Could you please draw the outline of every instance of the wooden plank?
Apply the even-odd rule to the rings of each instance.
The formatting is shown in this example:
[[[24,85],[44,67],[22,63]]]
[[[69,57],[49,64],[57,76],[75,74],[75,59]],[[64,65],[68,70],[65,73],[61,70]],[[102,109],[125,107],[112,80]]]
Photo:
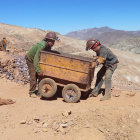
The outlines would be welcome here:
[[[88,74],[84,73],[76,72],[78,71],[73,71],[61,68],[50,66],[49,65],[47,66],[43,64],[40,64],[41,69],[43,73],[47,76],[54,77],[59,79],[63,79],[65,80],[74,82],[84,84],[88,84]]]
[[[51,53],[41,53],[40,62],[40,63],[44,63],[50,65],[52,65],[65,68],[68,69],[75,70],[83,72],[88,72],[89,68],[89,67],[91,64],[90,62],[79,60],[71,58],[67,58],[62,56],[50,54]]]

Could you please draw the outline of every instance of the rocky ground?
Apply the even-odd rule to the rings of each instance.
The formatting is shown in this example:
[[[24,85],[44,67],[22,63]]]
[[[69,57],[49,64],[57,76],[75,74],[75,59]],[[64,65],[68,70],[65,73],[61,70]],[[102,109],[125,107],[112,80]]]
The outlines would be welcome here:
[[[112,90],[112,99],[107,101],[101,102],[99,100],[102,95],[96,98],[81,99],[80,103],[71,104],[65,103],[61,97],[58,97],[52,100],[43,100],[39,98],[29,98],[27,92],[28,94],[28,87],[12,82],[12,83],[8,80],[0,80],[1,84],[0,97],[3,98],[9,98],[17,102],[14,104],[1,106],[0,109],[1,114],[0,117],[0,132],[1,140],[7,140],[11,139],[18,140],[28,139],[45,140],[46,138],[50,140],[56,139],[61,140],[65,139],[72,140],[94,140],[92,139],[99,140],[139,140],[140,136],[140,101],[139,103],[140,96],[140,92],[136,92],[133,95],[132,92],[126,91],[118,90]],[[114,96],[116,93],[116,91],[118,92],[120,96]]]
[[[7,105],[15,103],[15,101],[13,101],[10,99],[1,99],[0,97],[0,105]]]
[[[127,79],[120,74],[120,69],[114,73],[112,87],[112,99],[107,101],[101,102],[99,100],[102,95],[100,94],[98,98],[92,97],[86,99],[82,97],[80,102],[73,104],[69,104],[64,102],[61,96],[61,91],[58,91],[56,98],[50,100],[46,100],[38,98],[32,98],[28,97],[28,91],[29,87],[28,80],[29,80],[27,68],[24,57],[25,52],[21,51],[11,51],[8,53],[0,52],[0,84],[1,82],[0,98],[4,101],[8,101],[2,99],[11,99],[14,104],[0,106],[0,113],[1,111],[0,120],[0,140],[7,140],[11,139],[18,140],[28,140],[32,139],[39,140],[46,140],[44,139],[53,140],[61,140],[65,139],[70,140],[117,140],[139,140],[140,136],[140,91],[139,85],[127,80]],[[92,86],[94,87],[95,78]],[[95,75],[97,72],[95,70]]]
[[[24,55],[18,54],[14,54],[11,52],[6,52],[8,53],[2,52],[0,52],[1,56],[0,57],[0,78],[5,78],[9,80],[13,81],[20,84],[28,84],[29,82],[29,77],[28,68],[26,64],[25,55],[24,53]]]

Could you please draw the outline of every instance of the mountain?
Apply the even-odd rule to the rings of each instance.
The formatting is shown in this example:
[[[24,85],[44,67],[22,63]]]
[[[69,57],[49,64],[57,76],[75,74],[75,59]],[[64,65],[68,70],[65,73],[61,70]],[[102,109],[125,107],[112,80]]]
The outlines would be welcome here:
[[[140,37],[140,31],[127,31],[112,29],[106,26],[105,27],[97,28],[92,28],[76,31],[74,31],[66,34],[65,36],[72,37],[70,38],[75,38],[83,40],[88,40],[89,38],[93,38],[103,40],[109,39],[110,37],[120,39],[123,37],[123,39],[129,38],[132,37]]]
[[[46,34],[50,30],[43,30],[35,28],[26,28],[19,26],[11,25],[0,23],[0,41],[5,36],[8,41],[8,48],[11,49],[15,48],[16,49],[23,49],[27,50],[31,47],[36,43],[42,40]],[[85,41],[80,41],[79,46],[78,44],[77,48],[75,47],[77,43],[77,42],[76,38],[75,40],[65,36],[63,36],[58,33],[57,34],[61,40],[60,42],[56,42],[55,45],[60,51],[67,52],[67,51],[72,52],[83,50],[85,49]],[[63,50],[61,49],[62,47],[63,49]]]
[[[9,43],[7,47],[10,51],[15,53],[19,51],[17,50],[21,50],[24,54],[25,52],[22,50],[28,51],[34,44],[43,39],[48,30],[46,31],[38,29],[32,28],[26,28],[18,26],[4,24],[0,23],[0,39],[3,39],[1,38],[6,37]],[[133,46],[139,46],[139,39],[135,38],[136,40],[133,39],[122,42],[122,44],[116,43],[116,45],[112,48],[111,49],[117,56],[119,60],[120,61],[119,66],[116,72],[117,77],[125,78],[127,80],[137,84],[140,84],[140,75],[139,71],[140,67],[140,55],[134,53],[123,51],[118,50],[119,47],[125,46],[127,50],[127,48],[129,45],[131,49],[130,52],[133,48]],[[96,54],[92,51],[85,51],[86,41],[84,40],[80,40],[71,38],[61,35],[58,33],[57,33],[60,39],[60,42],[56,42],[54,47],[52,48],[54,49],[61,52],[76,55],[88,57],[91,57]],[[100,32],[103,32],[104,30],[108,31],[110,30],[113,34],[114,30],[107,28],[104,28],[100,29]],[[120,80],[120,82],[123,82],[123,80]],[[135,34],[139,34],[137,33],[132,33]],[[131,47],[130,44],[133,44]],[[124,88],[125,88],[125,86],[121,87]],[[116,49],[114,49],[115,48],[116,46]]]
[[[136,44],[135,41],[136,40],[140,40],[140,31],[128,31],[118,30],[112,29],[108,27],[103,27],[99,28],[94,28],[86,29],[78,31],[71,32],[65,35],[65,36],[69,37],[83,40],[87,40],[91,38],[97,39],[101,41],[101,43],[110,47],[120,49],[120,50],[131,51],[135,53],[140,53],[140,44],[135,45],[133,44]],[[122,44],[123,45],[118,45],[118,44]],[[136,41],[138,42],[140,41]],[[129,41],[130,40],[132,41]]]

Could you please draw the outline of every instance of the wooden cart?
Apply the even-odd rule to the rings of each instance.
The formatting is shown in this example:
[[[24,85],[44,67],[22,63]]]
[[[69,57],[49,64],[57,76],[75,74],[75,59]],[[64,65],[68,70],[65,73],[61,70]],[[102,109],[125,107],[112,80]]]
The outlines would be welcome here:
[[[41,52],[40,61],[40,66],[41,70],[44,74],[44,76],[43,77],[39,77],[39,91],[42,97],[49,98],[53,97],[56,93],[57,89],[57,85],[62,86],[63,88],[62,92],[62,96],[66,102],[74,102],[72,103],[79,101],[81,96],[81,91],[85,91],[86,92],[90,89],[91,85],[91,82],[93,78],[94,74],[95,64],[94,66],[91,58],[90,58],[75,56],[74,56],[67,54],[59,54],[48,52],[43,51]],[[92,69],[91,67],[92,65]]]

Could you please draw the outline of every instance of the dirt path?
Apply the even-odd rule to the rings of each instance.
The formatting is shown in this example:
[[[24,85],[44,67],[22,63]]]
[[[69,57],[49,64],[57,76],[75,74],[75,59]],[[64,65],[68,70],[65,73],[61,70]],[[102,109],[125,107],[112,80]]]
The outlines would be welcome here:
[[[121,139],[129,139],[134,140],[140,138],[140,103],[139,101],[140,97],[140,93],[133,94],[125,91],[120,91],[120,97],[112,97],[110,101],[100,102],[99,100],[101,96],[96,98],[89,98],[86,100],[82,100],[78,103],[74,104],[70,104],[63,102],[62,98],[57,98],[59,99],[49,101],[47,100],[41,100],[38,98],[29,98],[27,94],[28,92],[28,87],[24,87],[16,84],[12,82],[0,79],[1,86],[0,93],[0,98],[9,98],[16,101],[16,104],[6,105],[0,106],[0,140],[7,140],[11,139],[16,140],[28,140],[32,139],[39,140],[45,140],[46,138],[49,140],[61,140],[65,139],[70,140],[88,140]]]

